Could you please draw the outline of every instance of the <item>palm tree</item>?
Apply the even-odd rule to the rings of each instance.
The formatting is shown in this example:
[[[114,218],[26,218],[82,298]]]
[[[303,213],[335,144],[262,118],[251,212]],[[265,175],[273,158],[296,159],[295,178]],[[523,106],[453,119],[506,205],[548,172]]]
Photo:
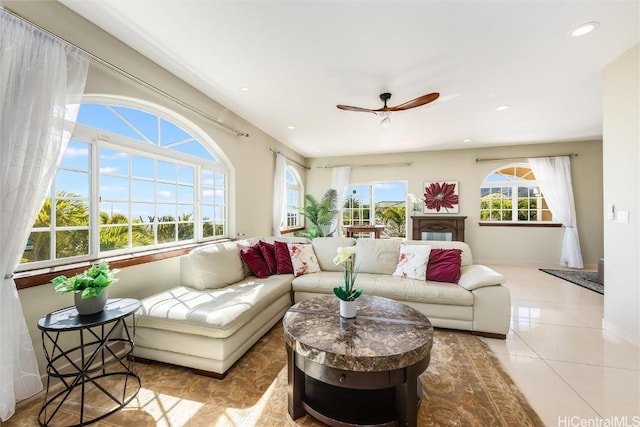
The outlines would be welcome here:
[[[306,217],[311,223],[307,228],[307,232],[302,234],[310,238],[330,236],[336,231],[330,229],[332,222],[337,213],[337,191],[334,189],[329,189],[323,196],[320,202],[310,194],[305,195],[305,206],[300,208],[302,215]]]

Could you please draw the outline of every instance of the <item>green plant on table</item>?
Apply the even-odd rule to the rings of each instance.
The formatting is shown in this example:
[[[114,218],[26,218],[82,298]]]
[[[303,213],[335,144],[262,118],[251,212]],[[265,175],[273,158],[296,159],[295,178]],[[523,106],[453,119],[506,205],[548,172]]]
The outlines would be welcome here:
[[[115,269],[110,269],[108,263],[102,262],[93,265],[82,273],[73,276],[69,278],[63,275],[57,277],[52,280],[56,291],[64,294],[72,292],[81,293],[81,298],[98,297],[102,295],[105,289],[118,281],[115,275],[121,270]]]
[[[358,273],[355,267],[355,258],[356,246],[350,246],[348,247],[339,247],[337,250],[337,256],[333,259],[335,265],[343,265],[345,278],[343,286],[334,287],[333,290],[334,294],[340,299],[344,301],[355,301],[358,297],[362,295],[363,289],[355,289],[355,282]]]

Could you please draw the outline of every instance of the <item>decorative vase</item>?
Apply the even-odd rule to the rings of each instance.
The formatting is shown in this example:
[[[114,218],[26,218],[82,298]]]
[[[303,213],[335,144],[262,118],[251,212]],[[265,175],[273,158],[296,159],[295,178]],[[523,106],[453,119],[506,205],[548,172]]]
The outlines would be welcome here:
[[[414,210],[413,212],[413,216],[417,216],[421,215],[421,211],[419,210]]]
[[[75,292],[74,295],[75,306],[77,310],[80,315],[88,315],[95,314],[101,312],[104,308],[107,301],[107,290],[105,289],[101,296],[96,297],[92,297],[83,299],[81,296],[81,292]]]
[[[340,313],[341,317],[346,318],[355,318],[356,316],[356,301],[348,301],[340,300]]]

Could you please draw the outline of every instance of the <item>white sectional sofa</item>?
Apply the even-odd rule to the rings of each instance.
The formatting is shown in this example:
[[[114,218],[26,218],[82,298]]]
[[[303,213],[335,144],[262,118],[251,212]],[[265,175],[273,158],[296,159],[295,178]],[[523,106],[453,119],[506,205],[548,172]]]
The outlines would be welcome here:
[[[407,241],[406,244],[428,244],[433,248],[462,249],[461,276],[458,284],[409,279],[393,276],[400,252],[401,240],[389,239],[316,238],[311,243],[321,271],[300,275],[278,274],[262,279],[255,278],[240,259],[239,250],[256,243],[259,239],[221,243],[198,248],[181,258],[181,284],[143,299],[141,308],[136,317],[135,355],[137,359],[155,360],[194,368],[201,373],[221,378],[234,363],[280,319],[292,304],[306,298],[332,293],[332,289],[343,282],[342,267],[333,263],[337,248],[341,246],[356,245],[356,263],[359,270],[356,285],[367,294],[391,298],[410,305],[425,314],[436,327],[460,329],[495,338],[504,338],[509,329],[510,311],[510,294],[503,285],[505,278],[489,268],[473,264],[470,247],[462,242]]]

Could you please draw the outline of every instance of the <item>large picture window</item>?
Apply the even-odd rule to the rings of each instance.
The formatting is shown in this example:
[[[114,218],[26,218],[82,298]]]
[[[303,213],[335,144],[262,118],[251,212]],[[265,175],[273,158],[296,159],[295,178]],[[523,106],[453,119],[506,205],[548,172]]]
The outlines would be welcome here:
[[[553,217],[537,185],[535,176],[527,163],[519,163],[506,166],[495,170],[484,179],[480,189],[480,220],[488,222],[511,222],[516,223],[553,222]]]
[[[21,261],[21,269],[48,266],[226,237],[228,232],[227,209],[227,192],[228,170],[215,153],[213,143],[195,129],[189,129],[163,112],[125,102],[88,102],[81,105],[74,133],[64,153],[48,195],[36,219]]]

